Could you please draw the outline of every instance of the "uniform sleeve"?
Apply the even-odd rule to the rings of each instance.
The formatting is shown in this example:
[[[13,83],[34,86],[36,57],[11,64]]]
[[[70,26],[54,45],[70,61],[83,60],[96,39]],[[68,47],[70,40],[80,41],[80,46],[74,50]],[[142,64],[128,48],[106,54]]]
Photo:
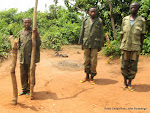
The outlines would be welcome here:
[[[78,44],[82,45],[83,43],[84,31],[84,25],[85,21],[83,21],[83,22],[80,33],[80,37],[78,43]]]
[[[142,35],[143,33],[145,36],[146,32],[146,22],[144,18],[143,19],[142,31]]]
[[[39,34],[38,35],[36,39],[36,46],[38,49],[41,45],[41,42]]]
[[[101,19],[101,36],[100,43],[100,47],[104,47],[104,36],[103,23]]]
[[[20,50],[21,43],[20,40],[20,35],[19,33],[18,42],[18,50]]]

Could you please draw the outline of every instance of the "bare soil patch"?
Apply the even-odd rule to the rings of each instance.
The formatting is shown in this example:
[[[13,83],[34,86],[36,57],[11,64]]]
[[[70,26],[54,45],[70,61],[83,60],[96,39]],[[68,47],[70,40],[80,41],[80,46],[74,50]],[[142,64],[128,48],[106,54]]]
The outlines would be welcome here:
[[[123,78],[120,71],[120,59],[115,60],[108,62],[108,58],[101,56],[101,53],[98,54],[97,76],[95,78],[96,84],[92,85],[88,82],[84,83],[80,83],[80,80],[84,78],[85,74],[83,68],[83,52],[78,45],[74,45],[70,46],[64,46],[60,52],[60,54],[66,54],[69,56],[65,58],[54,56],[55,52],[52,50],[41,50],[41,61],[37,64],[36,73],[36,83],[34,91],[34,100],[30,100],[27,96],[23,95],[18,97],[18,104],[15,106],[11,105],[12,94],[12,87],[10,74],[9,69],[10,71],[11,57],[0,64],[0,113],[62,113],[150,113],[150,105],[149,107],[150,99],[150,80],[149,76],[150,70],[150,57],[140,56],[138,67],[138,72],[134,81],[133,82],[134,92],[129,92],[128,90],[122,91],[120,87],[123,85]],[[18,90],[20,93],[21,89],[19,64],[18,60],[16,69],[16,73],[18,85]]]

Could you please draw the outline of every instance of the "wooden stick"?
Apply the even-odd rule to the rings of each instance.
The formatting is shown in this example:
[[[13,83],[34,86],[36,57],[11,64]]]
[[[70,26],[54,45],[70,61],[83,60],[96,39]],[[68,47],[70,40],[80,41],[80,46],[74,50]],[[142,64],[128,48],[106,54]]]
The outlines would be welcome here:
[[[10,66],[10,71],[12,82],[13,90],[13,94],[12,105],[17,105],[18,93],[17,83],[16,78],[15,71],[17,59],[17,46],[18,40],[13,38],[13,36],[10,36],[9,39],[11,43],[12,51],[12,62]]]
[[[109,34],[105,33],[105,37],[108,44],[109,45],[110,44],[110,40],[108,35]]]
[[[32,32],[32,49],[31,58],[30,73],[30,98],[32,101],[33,98],[33,94],[34,84],[35,80],[34,82],[35,78],[35,59],[36,45],[36,36],[35,32]],[[36,18],[37,14],[37,8],[38,0],[35,0],[35,4],[33,18],[33,31],[38,28],[36,27],[37,19],[36,21],[37,16]]]

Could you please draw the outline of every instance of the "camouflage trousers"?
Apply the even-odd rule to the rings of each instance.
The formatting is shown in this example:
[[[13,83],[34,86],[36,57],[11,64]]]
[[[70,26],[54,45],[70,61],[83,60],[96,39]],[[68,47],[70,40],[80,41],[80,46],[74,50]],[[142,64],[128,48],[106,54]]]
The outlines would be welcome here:
[[[97,72],[96,71],[97,63],[97,59],[98,49],[94,49],[88,48],[89,49],[84,49],[84,67],[85,73],[90,74],[92,75],[90,76],[96,76]]]
[[[30,89],[30,64],[20,64],[20,75],[21,81],[22,91],[29,91]],[[35,80],[34,79],[34,81],[35,81]],[[35,83],[34,84],[35,86]]]
[[[134,52],[127,52],[122,54],[122,58],[121,71],[122,75],[128,79],[134,79],[137,72],[138,61],[139,57],[139,52],[135,53],[136,52],[132,53]]]

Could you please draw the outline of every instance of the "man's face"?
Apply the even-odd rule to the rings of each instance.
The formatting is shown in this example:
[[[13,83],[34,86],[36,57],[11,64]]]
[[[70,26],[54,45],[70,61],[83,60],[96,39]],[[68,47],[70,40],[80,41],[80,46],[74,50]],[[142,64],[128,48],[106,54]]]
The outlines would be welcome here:
[[[96,8],[90,8],[89,13],[90,17],[94,18],[95,17],[97,13]]]
[[[131,15],[132,14],[137,14],[137,13],[139,9],[139,8],[138,4],[134,3],[133,2],[130,6]]]
[[[30,29],[31,24],[31,20],[29,19],[24,19],[23,22],[25,29]]]

